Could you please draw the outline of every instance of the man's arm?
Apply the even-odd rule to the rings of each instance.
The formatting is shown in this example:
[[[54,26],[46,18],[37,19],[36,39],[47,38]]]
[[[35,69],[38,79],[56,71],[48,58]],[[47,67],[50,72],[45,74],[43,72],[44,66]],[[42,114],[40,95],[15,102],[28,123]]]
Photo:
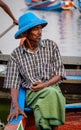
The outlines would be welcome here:
[[[53,77],[49,80],[45,82],[41,82],[41,81],[34,82],[32,86],[30,86],[30,90],[33,91],[38,91],[46,87],[48,87],[55,84],[62,79],[62,76],[58,75],[57,75]]]
[[[18,22],[11,11],[7,4],[6,4],[1,0],[0,1],[0,7],[4,9],[4,10],[12,19],[14,24],[18,25]]]
[[[21,114],[26,117],[28,116],[24,113],[24,111],[19,107],[18,100],[18,89],[14,88],[12,88],[11,91],[11,100],[12,98],[11,106],[10,113],[7,119],[8,122],[11,120],[15,117],[17,119],[19,114]],[[14,108],[14,112],[12,112],[12,108]]]

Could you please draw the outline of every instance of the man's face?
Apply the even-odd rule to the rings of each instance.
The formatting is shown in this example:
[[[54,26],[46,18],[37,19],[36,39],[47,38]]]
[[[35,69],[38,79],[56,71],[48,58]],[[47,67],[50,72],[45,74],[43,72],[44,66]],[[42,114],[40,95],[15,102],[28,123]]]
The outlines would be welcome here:
[[[27,37],[30,41],[35,42],[36,42],[40,41],[42,32],[42,27],[43,26],[39,25],[34,27],[28,31],[27,32]]]

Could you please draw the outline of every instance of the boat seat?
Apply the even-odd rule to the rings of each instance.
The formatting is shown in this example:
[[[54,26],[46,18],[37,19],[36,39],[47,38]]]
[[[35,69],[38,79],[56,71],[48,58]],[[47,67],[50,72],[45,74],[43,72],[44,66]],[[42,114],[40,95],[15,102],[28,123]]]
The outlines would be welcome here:
[[[28,111],[26,112],[30,111],[33,111],[32,108],[26,107],[25,109],[25,99],[26,89],[22,87],[20,87],[18,99],[19,104],[20,108],[24,111]],[[72,109],[75,108],[73,109],[80,108],[81,108],[81,103],[79,104],[66,104],[65,107],[67,109]],[[14,124],[19,123],[23,116],[21,114],[20,116],[19,114],[18,119],[12,119],[12,121],[10,121],[10,124]],[[12,109],[12,111],[13,111],[13,110]]]
[[[26,107],[25,109],[25,101],[26,89],[22,87],[20,87],[19,92],[18,98],[18,102],[20,107],[23,111],[32,111],[32,108]],[[10,121],[10,124],[15,124],[19,123],[23,116],[20,114],[18,117],[18,119],[15,119],[15,118]],[[13,108],[12,111],[14,111]]]
[[[66,73],[66,76],[81,76],[81,69],[65,69]]]
[[[71,104],[66,104],[65,108],[68,109],[81,109],[81,103],[75,103]]]

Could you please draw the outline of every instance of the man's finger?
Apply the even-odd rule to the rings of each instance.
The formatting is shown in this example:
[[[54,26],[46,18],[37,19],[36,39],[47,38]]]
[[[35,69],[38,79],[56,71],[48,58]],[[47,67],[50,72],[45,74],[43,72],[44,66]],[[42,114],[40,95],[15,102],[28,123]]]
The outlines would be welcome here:
[[[23,112],[21,114],[25,117],[27,118],[27,114],[26,116],[25,112],[21,111]]]
[[[12,114],[12,113],[8,115],[7,121],[9,122],[11,120]]]
[[[18,119],[18,115],[19,115],[17,112],[15,118],[16,116],[16,121]]]
[[[8,116],[7,121],[9,122],[10,121],[15,117],[14,113],[12,113]]]

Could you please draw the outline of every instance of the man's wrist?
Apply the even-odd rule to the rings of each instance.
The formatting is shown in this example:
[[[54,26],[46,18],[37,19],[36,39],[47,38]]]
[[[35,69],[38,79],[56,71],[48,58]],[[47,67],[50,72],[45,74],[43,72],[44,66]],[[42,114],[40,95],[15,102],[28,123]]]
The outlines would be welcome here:
[[[12,102],[12,107],[18,107],[19,106],[17,102]]]
[[[47,81],[45,82],[44,83],[44,88],[49,86]]]

